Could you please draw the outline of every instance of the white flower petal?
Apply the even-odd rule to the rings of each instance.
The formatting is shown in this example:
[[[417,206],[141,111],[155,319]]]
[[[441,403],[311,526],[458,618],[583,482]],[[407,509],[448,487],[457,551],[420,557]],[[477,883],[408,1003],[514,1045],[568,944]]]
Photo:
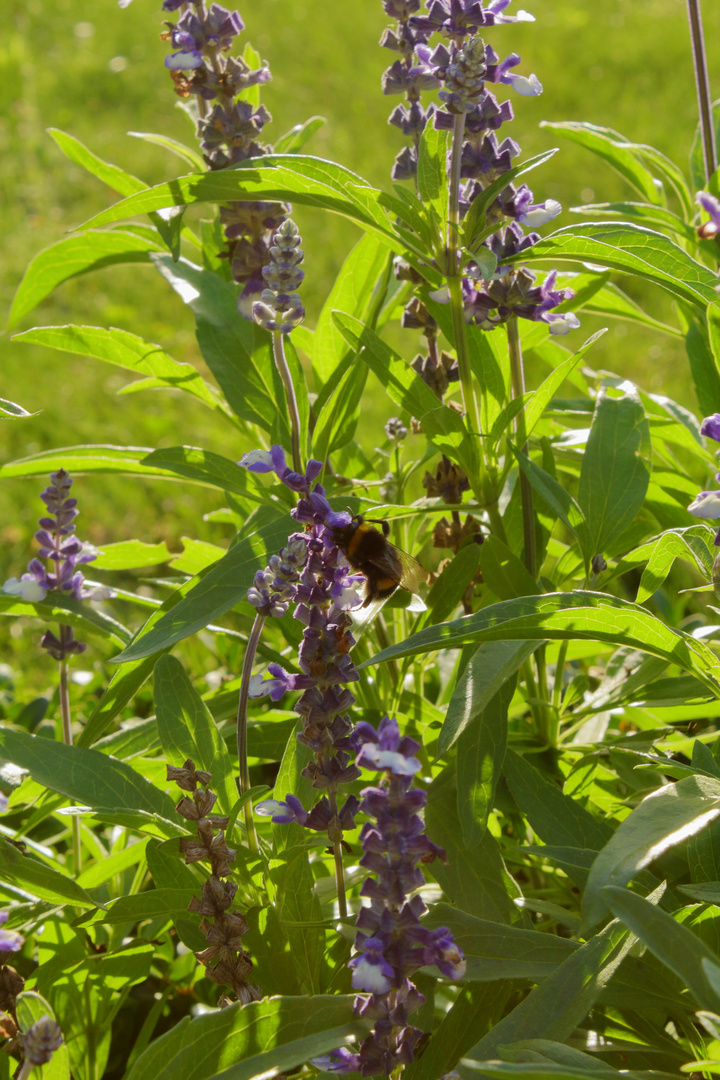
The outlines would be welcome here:
[[[390,989],[391,981],[376,964],[370,962],[366,957],[362,957],[354,967],[352,977],[352,984],[355,989],[381,994]]]
[[[509,75],[506,80],[513,88],[516,92],[522,96],[537,96],[542,93],[543,89],[542,85],[535,74],[532,74],[528,77],[517,75]]]

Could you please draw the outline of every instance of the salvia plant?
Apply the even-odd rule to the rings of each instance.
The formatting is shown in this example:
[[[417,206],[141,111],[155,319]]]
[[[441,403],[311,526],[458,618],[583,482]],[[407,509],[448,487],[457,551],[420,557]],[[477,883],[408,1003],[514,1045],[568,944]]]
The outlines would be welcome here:
[[[543,85],[503,43],[534,16],[502,0],[376,0],[381,81],[398,147],[383,189],[311,151],[319,117],[277,136],[262,97],[271,69],[245,38],[242,13],[205,0],[165,0],[158,21],[167,50],[163,69],[192,128],[186,145],[159,133],[144,136],[182,159],[191,172],[150,187],[66,133],[52,133],[61,151],[121,198],[33,259],[18,287],[9,321],[16,326],[62,282],[102,267],[142,263],[155,270],[196,320],[196,364],[176,361],[162,344],[111,326],[38,326],[15,339],[122,367],[167,396],[168,435],[178,394],[189,394],[223,432],[224,455],[201,447],[51,446],[0,467],[3,477],[48,480],[35,548],[3,584],[0,609],[52,689],[27,703],[3,689],[0,764],[0,1079],[35,1075],[82,1080],[287,1080],[333,1073],[424,1080],[712,1077],[720,1071],[720,667],[717,646],[720,585],[720,350],[720,188],[699,2],[687,0],[700,119],[689,175],[658,150],[587,122],[545,125],[613,166],[627,188],[623,200],[575,207],[576,223],[555,228],[561,204],[533,193],[527,180],[555,151],[524,159],[514,118]],[[231,528],[230,544],[188,541],[181,555],[143,534],[94,548],[76,536],[77,505],[110,475],[176,482],[216,500],[209,522]],[[645,390],[636,378],[596,369],[588,319],[617,320],[686,342],[688,401]],[[325,214],[342,215],[360,231],[318,313],[301,293],[305,275],[317,285]],[[31,425],[23,408],[4,401],[3,412]],[[650,313],[662,292],[669,322]]]

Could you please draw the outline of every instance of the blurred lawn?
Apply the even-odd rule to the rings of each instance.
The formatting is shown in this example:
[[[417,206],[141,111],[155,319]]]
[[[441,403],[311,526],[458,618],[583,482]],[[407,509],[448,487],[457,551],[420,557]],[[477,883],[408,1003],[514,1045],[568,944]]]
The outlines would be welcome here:
[[[193,133],[177,102],[162,63],[167,47],[159,38],[163,17],[158,1],[138,0],[122,12],[112,0],[5,0],[5,30],[0,43],[0,234],[3,238],[0,305],[5,313],[29,258],[115,199],[113,194],[62,157],[44,129],[58,126],[83,140],[93,151],[153,184],[185,171],[179,160],[125,133],[130,130],[162,132],[193,144]],[[500,28],[488,36],[501,56],[514,49],[523,55],[522,73],[536,72],[545,87],[541,98],[514,98],[517,117],[511,133],[527,157],[557,143],[552,134],[537,127],[541,120],[586,120],[613,127],[634,140],[654,144],[685,167],[697,117],[684,0],[527,0],[538,22]],[[389,185],[389,168],[403,137],[385,122],[394,101],[382,97],[378,79],[393,56],[376,45],[387,19],[378,0],[341,5],[336,0],[241,0],[240,9],[248,27],[240,42],[251,41],[270,65],[274,81],[262,93],[274,119],[265,131],[269,142],[312,114],[321,113],[328,121],[307,150],[340,161],[377,185]],[[182,443],[203,445],[236,459],[248,447],[228,444],[225,430],[213,430],[202,407],[182,397],[153,393],[117,397],[126,380],[119,371],[63,354],[11,342],[5,337],[1,396],[42,412],[31,420],[5,422],[4,462],[38,450],[84,442],[164,446]],[[131,267],[88,276],[62,286],[22,326],[71,322],[120,326],[159,344],[179,360],[198,361],[190,314],[150,268]],[[77,481],[81,504],[80,535],[98,544],[132,536],[175,543],[183,532],[222,542],[225,529],[202,523],[202,514],[220,505],[215,493],[178,484],[131,482],[96,476]],[[594,366],[607,366],[694,407],[683,351],[667,339],[615,325],[603,350],[588,358]],[[627,195],[616,176],[582,151],[560,141],[561,152],[530,180],[538,198],[557,197],[565,206]],[[297,208],[306,253],[304,294],[311,326],[336,272],[358,232],[341,219]],[[4,542],[0,574],[19,573],[28,557],[29,540],[40,507],[38,482],[9,481],[0,486],[0,535]],[[706,34],[714,86],[720,88],[720,4],[705,4]],[[369,439],[376,442],[387,413],[384,403],[373,404]],[[645,297],[655,314],[668,311],[663,296]],[[574,337],[578,345],[596,326],[590,319]],[[409,358],[418,348],[411,333],[402,339]],[[560,225],[574,219],[565,212]]]

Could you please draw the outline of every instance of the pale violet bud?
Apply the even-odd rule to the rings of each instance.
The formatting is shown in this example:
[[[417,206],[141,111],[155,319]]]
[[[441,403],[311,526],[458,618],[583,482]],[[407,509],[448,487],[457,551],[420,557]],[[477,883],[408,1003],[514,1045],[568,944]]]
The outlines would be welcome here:
[[[690,513],[702,519],[711,520],[720,519],[720,490],[710,491],[700,492],[693,501],[687,508]]]
[[[581,324],[577,316],[571,312],[561,314],[551,314],[546,316],[543,321],[547,322],[550,334],[554,336],[563,336],[573,329],[577,329]]]
[[[517,220],[523,225],[532,228],[537,228],[552,220],[560,214],[562,210],[562,206],[557,200],[549,199],[542,203],[529,207],[527,211],[519,215]]]
[[[517,74],[508,74],[501,80],[511,86],[515,91],[522,96],[539,96],[543,91],[542,85],[535,74],[532,74],[528,77]]]
[[[421,764],[416,757],[408,757],[400,752],[381,749],[378,745],[371,743],[365,743],[357,756],[358,765],[366,767],[373,767],[379,769],[388,769],[398,775],[412,776],[421,769]]]
[[[30,575],[25,575],[20,579],[13,577],[6,580],[3,586],[3,590],[6,594],[18,596],[19,598],[28,602],[40,602],[44,600],[48,591],[43,585]]]

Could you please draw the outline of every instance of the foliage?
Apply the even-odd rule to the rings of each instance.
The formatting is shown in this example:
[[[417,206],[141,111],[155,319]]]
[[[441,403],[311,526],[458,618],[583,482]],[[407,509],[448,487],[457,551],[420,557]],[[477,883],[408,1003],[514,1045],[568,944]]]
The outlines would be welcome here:
[[[59,663],[53,700],[3,701],[0,753],[2,880],[0,1006],[6,1014],[0,1077],[28,1068],[39,1025],[56,1019],[65,1041],[43,1070],[78,1080],[316,1075],[322,1069],[423,1080],[457,1077],[575,1078],[720,1072],[720,742],[717,730],[720,667],[714,637],[717,538],[703,519],[720,517],[714,492],[705,492],[720,431],[720,399],[720,309],[716,275],[717,177],[695,153],[691,180],[665,154],[592,123],[556,122],[546,127],[615,169],[626,188],[625,199],[583,207],[583,221],[538,237],[508,223],[546,224],[555,213],[521,185],[547,154],[459,178],[464,123],[491,82],[519,79],[488,53],[472,54],[475,25],[449,34],[454,66],[423,47],[444,0],[411,22],[402,4],[384,4],[417,39],[415,58],[393,77],[428,79],[408,105],[445,107],[446,125],[423,115],[384,188],[311,151],[318,117],[280,137],[273,152],[259,142],[264,63],[247,45],[231,99],[253,134],[248,144],[212,142],[220,122],[195,82],[188,90],[203,152],[163,136],[145,136],[183,160],[184,175],[149,186],[59,130],[52,137],[70,161],[112,188],[120,199],[33,258],[12,302],[15,326],[60,285],[101,269],[147,264],[192,315],[201,363],[178,362],[161,342],[109,326],[36,326],[14,339],[121,368],[135,378],[130,390],[189,397],[223,433],[224,453],[198,446],[109,446],[100,441],[34,453],[0,466],[3,478],[51,477],[57,493],[37,538],[56,576],[35,561],[0,594],[0,613],[20,627],[50,624],[42,644]],[[194,538],[179,556],[144,534],[94,551],[74,541],[67,472],[89,485],[110,477],[194,485],[212,500],[211,522],[232,531],[230,546]],[[683,338],[698,412],[612,372],[589,367],[598,337],[577,329],[588,314]],[[288,204],[342,217],[362,232],[338,273],[313,330],[301,325],[299,239]],[[430,571],[423,604],[410,600],[411,564],[357,517],[392,524],[392,539]],[[72,683],[75,633],[113,668],[110,680]],[[675,322],[663,324],[636,300],[635,283],[664,295]],[[200,69],[171,30],[176,85]],[[425,350],[410,364],[398,349],[398,318]],[[366,407],[369,375],[383,387],[384,413]],[[26,423],[23,405],[2,401],[4,418]],[[84,583],[75,564],[90,562],[102,581]],[[367,578],[370,604],[347,598]],[[542,374],[526,391],[523,364]]]

